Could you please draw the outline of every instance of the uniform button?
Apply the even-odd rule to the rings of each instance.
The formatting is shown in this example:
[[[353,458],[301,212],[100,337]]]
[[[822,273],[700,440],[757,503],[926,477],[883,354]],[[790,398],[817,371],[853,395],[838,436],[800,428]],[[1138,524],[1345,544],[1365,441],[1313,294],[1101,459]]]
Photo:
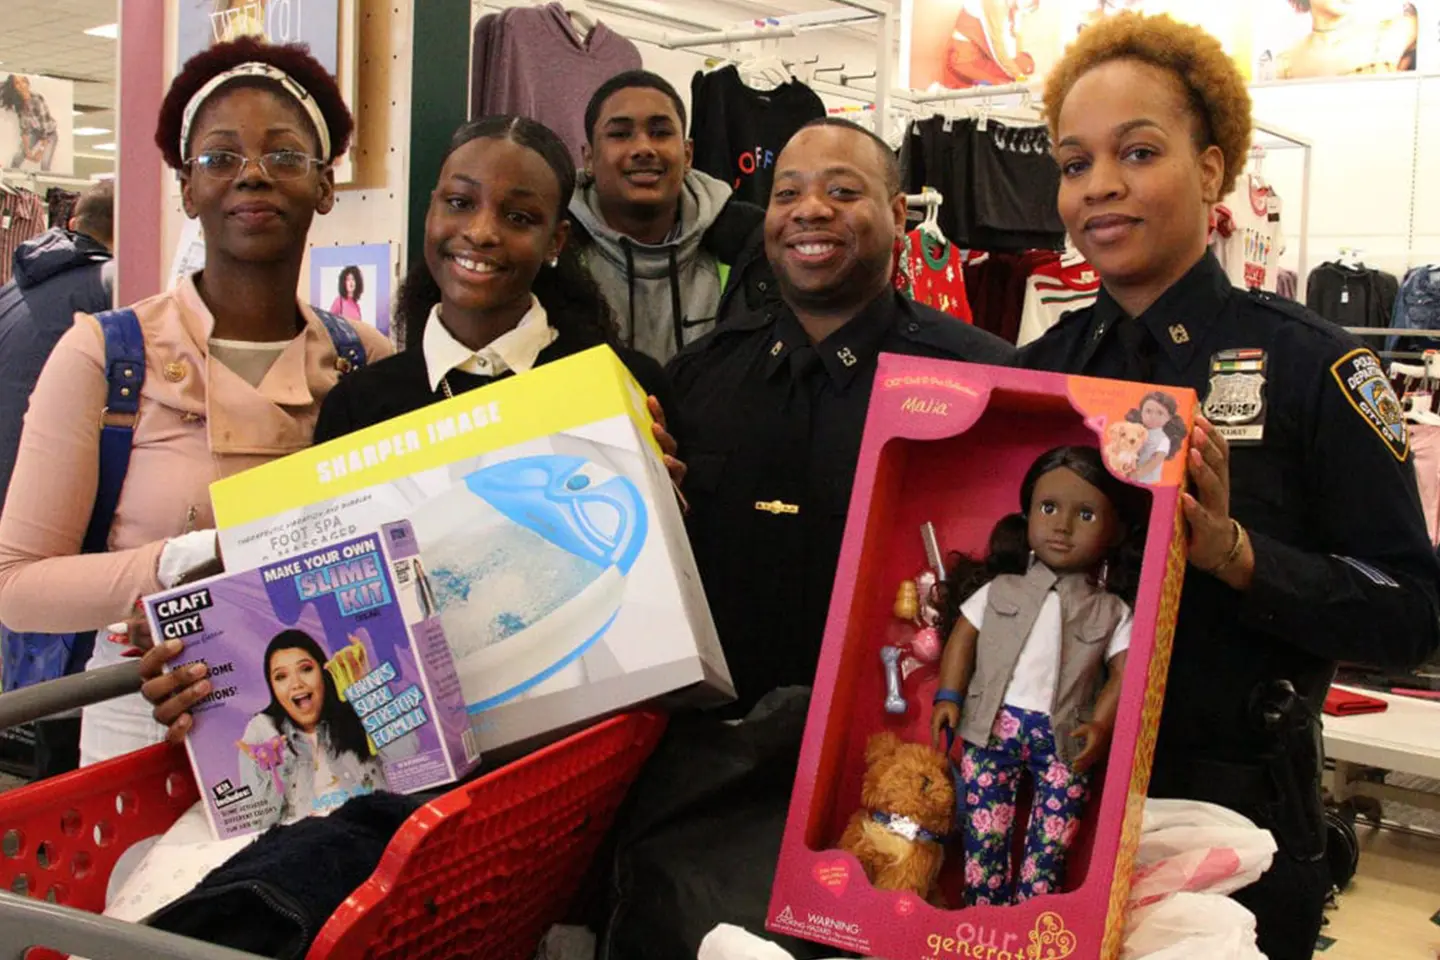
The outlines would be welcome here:
[[[768,284],[764,281],[760,281],[757,285],[758,290],[761,292],[765,292],[768,288]]]
[[[920,328],[919,323],[911,322],[908,326],[908,331],[912,333],[918,332]]]

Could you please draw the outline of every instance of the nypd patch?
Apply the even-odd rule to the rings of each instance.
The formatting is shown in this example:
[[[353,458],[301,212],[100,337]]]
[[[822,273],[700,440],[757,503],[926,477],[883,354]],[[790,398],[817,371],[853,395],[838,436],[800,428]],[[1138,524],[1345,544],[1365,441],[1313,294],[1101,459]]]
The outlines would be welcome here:
[[[1402,406],[1391,385],[1378,358],[1369,350],[1361,348],[1351,351],[1332,365],[1331,372],[1350,404],[1383,441],[1397,459],[1404,461],[1410,453],[1409,433]]]

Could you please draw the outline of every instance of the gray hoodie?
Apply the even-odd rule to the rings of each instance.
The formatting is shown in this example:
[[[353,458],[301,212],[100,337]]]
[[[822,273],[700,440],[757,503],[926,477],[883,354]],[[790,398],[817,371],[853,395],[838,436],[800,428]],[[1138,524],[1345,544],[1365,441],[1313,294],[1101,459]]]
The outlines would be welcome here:
[[[687,172],[681,191],[679,237],[658,245],[643,244],[617,232],[603,220],[593,184],[577,190],[570,204],[571,215],[592,242],[580,238],[582,260],[617,316],[621,341],[665,364],[683,345],[693,342],[713,327],[725,281],[719,259],[702,244],[703,237],[720,216],[733,192],[730,186],[700,171]]]

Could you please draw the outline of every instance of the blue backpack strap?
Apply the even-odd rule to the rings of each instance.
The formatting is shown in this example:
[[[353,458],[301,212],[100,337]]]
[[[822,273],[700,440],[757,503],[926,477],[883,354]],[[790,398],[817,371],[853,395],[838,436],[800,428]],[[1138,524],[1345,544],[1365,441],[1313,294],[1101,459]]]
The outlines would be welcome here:
[[[312,308],[316,314],[323,322],[337,352],[337,368],[342,376],[356,369],[364,367],[367,361],[364,345],[353,325],[347,320],[332,313],[316,308]]]
[[[85,553],[105,552],[110,529],[128,468],[140,396],[145,377],[145,354],[143,337],[137,316],[129,308],[97,314],[104,335],[105,349],[105,370],[108,388],[99,445],[99,469],[96,498],[82,548]]]

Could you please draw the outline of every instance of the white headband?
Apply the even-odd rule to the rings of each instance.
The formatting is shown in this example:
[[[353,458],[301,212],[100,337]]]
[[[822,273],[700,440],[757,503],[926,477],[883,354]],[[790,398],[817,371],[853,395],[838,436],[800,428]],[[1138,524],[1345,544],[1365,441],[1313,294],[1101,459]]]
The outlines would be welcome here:
[[[321,161],[328,162],[330,158],[331,146],[328,126],[320,109],[307,90],[286,73],[273,65],[261,62],[249,62],[235,67],[212,78],[189,100],[183,114],[179,148],[182,159],[188,159],[186,155],[190,132],[193,121],[206,100],[222,85],[236,79],[248,77],[264,78],[278,83],[298,102],[312,122],[318,135]]]

